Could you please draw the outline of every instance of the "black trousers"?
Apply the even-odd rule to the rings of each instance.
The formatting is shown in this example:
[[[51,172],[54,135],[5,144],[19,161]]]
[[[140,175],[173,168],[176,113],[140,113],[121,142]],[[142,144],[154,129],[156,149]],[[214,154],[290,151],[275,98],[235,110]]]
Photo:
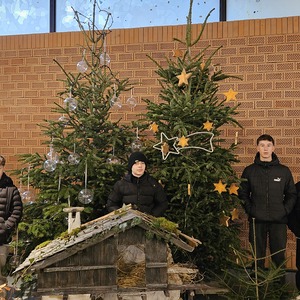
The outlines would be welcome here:
[[[258,267],[263,268],[265,267],[265,259],[266,255],[267,243],[269,237],[269,245],[272,262],[278,267],[280,266],[285,267],[284,264],[286,259],[285,254],[287,239],[287,228],[286,224],[270,223],[260,223],[254,222],[254,228],[253,225],[253,220],[249,224],[249,240],[252,246],[258,260]],[[300,266],[300,255],[299,257],[299,268]],[[300,247],[299,249],[299,256],[300,254]],[[256,245],[256,250],[255,247],[255,243]]]

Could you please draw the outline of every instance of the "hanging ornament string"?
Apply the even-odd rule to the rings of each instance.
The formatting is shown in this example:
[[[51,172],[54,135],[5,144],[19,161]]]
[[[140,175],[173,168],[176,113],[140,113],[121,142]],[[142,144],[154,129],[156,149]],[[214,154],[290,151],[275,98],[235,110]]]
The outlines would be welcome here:
[[[103,39],[103,51],[100,56],[99,59],[100,57],[100,64],[104,66],[108,66],[109,65],[111,60],[110,57],[106,51],[106,34],[104,34]]]
[[[113,96],[110,100],[110,107],[113,108],[119,109],[123,107],[122,106],[121,100],[117,95],[115,85],[114,83],[113,92]]]
[[[107,163],[112,164],[120,164],[120,161],[118,157],[116,156],[115,155],[115,147],[113,144],[112,151],[112,156],[107,158]]]
[[[80,158],[79,154],[76,153],[76,145],[74,142],[73,148],[74,146],[73,151],[73,153],[70,153],[69,157],[68,155],[68,160],[71,165],[76,165],[80,162]]]
[[[131,148],[132,152],[139,151],[141,150],[143,145],[139,137],[138,133],[139,131],[137,126],[136,133],[136,138],[131,144]]]
[[[133,87],[131,90],[131,96],[126,100],[126,104],[131,108],[135,108],[137,104],[136,101],[136,100],[133,96]]]
[[[27,190],[21,193],[21,197],[23,202],[27,204],[31,204],[33,203],[35,199],[35,195],[34,193],[30,191],[30,171],[31,167],[29,164],[27,171]]]
[[[79,192],[78,199],[81,203],[87,204],[91,202],[93,199],[94,194],[93,190],[87,188],[88,169],[88,164],[86,159],[85,170],[84,186],[85,188]]]
[[[57,202],[59,202],[60,198],[59,194],[61,187],[61,175],[59,175],[58,182],[58,193]]]
[[[72,92],[72,87],[70,87],[69,96],[70,97],[68,97],[64,100],[64,104],[65,104],[69,111],[74,111],[77,107],[77,101],[74,97],[73,99]]]
[[[86,72],[88,68],[85,58],[85,54],[86,50],[84,49],[83,51],[82,60],[77,63],[77,70],[81,73],[82,73]]]
[[[27,181],[27,189],[29,193],[30,183],[30,171],[31,167],[29,164],[28,168]]]
[[[87,189],[87,177],[88,179],[87,175],[88,167],[87,161],[86,159],[85,170],[85,189]]]

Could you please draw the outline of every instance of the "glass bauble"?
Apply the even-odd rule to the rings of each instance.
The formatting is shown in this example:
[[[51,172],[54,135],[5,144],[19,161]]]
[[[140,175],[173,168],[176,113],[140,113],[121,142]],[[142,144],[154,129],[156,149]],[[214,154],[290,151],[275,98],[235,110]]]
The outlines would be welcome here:
[[[20,194],[21,196],[22,202],[25,204],[32,204],[35,200],[35,193],[31,192],[33,191],[27,190]]]
[[[59,161],[59,156],[57,152],[53,150],[50,150],[47,154],[46,156],[48,160],[55,161],[57,164]]]
[[[143,145],[140,139],[137,138],[137,139],[132,142],[131,144],[131,148],[132,152],[139,151],[141,150]]]
[[[81,73],[83,73],[87,71],[88,67],[87,63],[83,60],[82,60],[78,62],[77,65],[77,70]]]
[[[46,160],[44,163],[44,170],[48,172],[53,172],[56,168],[57,162],[54,160]]]
[[[80,162],[80,158],[79,154],[78,154],[74,152],[73,152],[68,156],[68,160],[71,165],[76,165]]]
[[[100,64],[103,65],[109,65],[111,60],[109,55],[105,52],[101,54],[99,58],[100,58]]]
[[[131,97],[126,100],[126,104],[131,108],[135,108],[137,104],[136,99],[132,97]]]
[[[93,199],[94,194],[93,190],[89,189],[84,189],[80,191],[78,195],[78,199],[81,203],[85,204],[89,204]]]
[[[122,108],[122,106],[121,99],[119,97],[115,96],[113,96],[110,100],[110,106],[113,108],[118,108],[116,109]]]
[[[108,164],[120,164],[120,161],[118,157],[114,156],[110,157],[106,160]]]
[[[65,116],[60,116],[58,120],[61,124],[59,125],[63,126],[67,126],[69,122],[69,119]]]
[[[9,263],[12,267],[16,267],[19,266],[19,265],[21,261],[20,256],[18,255],[14,255],[9,259]]]
[[[77,107],[77,100],[71,97],[69,97],[65,99],[64,102],[66,106],[69,110],[70,111],[72,111],[76,109]]]

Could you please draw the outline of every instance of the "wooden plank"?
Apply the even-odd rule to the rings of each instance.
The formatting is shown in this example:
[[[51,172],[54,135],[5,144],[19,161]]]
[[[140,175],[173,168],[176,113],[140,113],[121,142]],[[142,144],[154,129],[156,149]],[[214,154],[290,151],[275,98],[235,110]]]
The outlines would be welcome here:
[[[144,244],[145,242],[145,232],[142,228],[138,227],[133,227],[123,232],[119,233],[118,240],[118,245],[127,246],[131,245]]]
[[[99,266],[79,266],[61,267],[52,267],[44,269],[43,271],[47,273],[54,272],[62,272],[69,271],[67,272],[77,271],[81,271],[92,270],[107,269],[114,268],[117,266],[113,265],[103,265]]]

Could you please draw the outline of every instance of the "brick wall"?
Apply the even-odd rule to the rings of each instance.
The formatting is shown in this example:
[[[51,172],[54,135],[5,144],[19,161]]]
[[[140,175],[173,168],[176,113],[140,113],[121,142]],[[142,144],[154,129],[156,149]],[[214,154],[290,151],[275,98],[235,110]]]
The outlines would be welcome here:
[[[300,121],[300,17],[213,23],[208,24],[204,32],[202,40],[196,45],[198,51],[210,44],[212,48],[206,53],[206,57],[217,47],[222,46],[215,57],[213,63],[220,66],[225,73],[241,76],[242,80],[231,79],[220,84],[219,96],[223,97],[222,93],[231,88],[239,92],[236,99],[241,103],[237,118],[243,128],[224,127],[224,137],[232,143],[237,132],[240,146],[237,152],[240,162],[235,167],[239,175],[245,165],[252,162],[256,151],[255,140],[260,134],[267,132],[275,137],[276,151],[282,162],[290,167],[296,181],[300,180],[300,136],[298,136]],[[56,95],[63,87],[63,83],[59,79],[65,78],[60,69],[54,62],[55,58],[67,71],[76,72],[76,63],[81,60],[83,39],[80,32],[73,32],[0,37],[0,153],[8,159],[6,170],[18,168],[17,154],[35,152],[46,153],[47,149],[42,145],[43,137],[38,125],[45,119],[58,119],[51,111],[54,102],[63,103]],[[123,117],[124,123],[136,119],[139,112],[145,109],[142,98],[159,101],[157,96],[159,91],[155,66],[145,55],[150,55],[163,65],[166,57],[171,58],[173,49],[182,47],[173,41],[173,37],[185,39],[185,26],[167,26],[114,31],[107,37],[108,52],[112,61],[111,66],[114,72],[119,72],[121,78],[128,77],[135,85],[133,96],[139,103],[133,110],[124,104],[130,93],[122,94],[123,108],[113,114],[113,118]],[[289,231],[288,254],[291,258],[287,266],[295,268],[295,239]],[[243,245],[247,248],[247,222],[244,222],[241,237]],[[193,25],[193,37],[201,30],[201,25]],[[246,218],[242,212],[241,217]]]

